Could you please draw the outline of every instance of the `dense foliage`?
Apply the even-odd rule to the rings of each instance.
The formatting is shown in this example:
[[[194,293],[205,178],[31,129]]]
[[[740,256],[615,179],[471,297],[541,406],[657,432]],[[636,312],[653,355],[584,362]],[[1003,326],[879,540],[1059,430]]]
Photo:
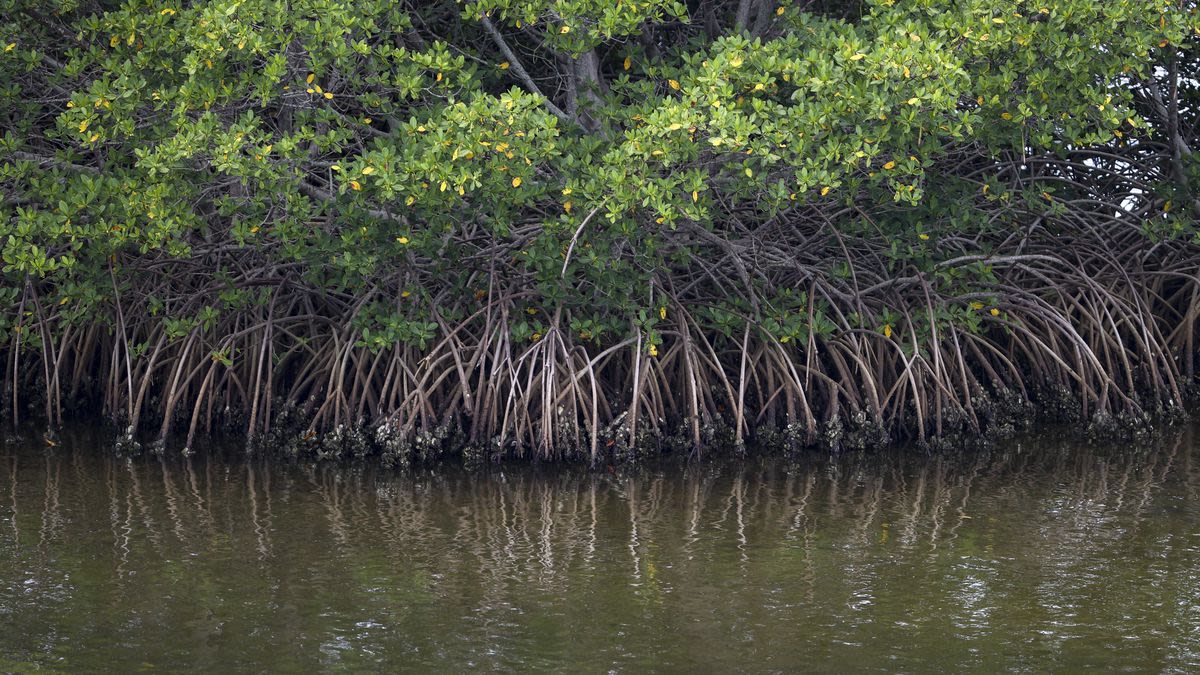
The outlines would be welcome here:
[[[791,424],[796,439],[837,438],[848,419],[875,432],[944,433],[943,424],[981,430],[1002,396],[1026,402],[1037,388],[1075,397],[1085,418],[1177,404],[1191,371],[1197,285],[1194,218],[1200,214],[1200,162],[1195,157],[1200,20],[1193,0],[733,0],[722,2],[556,0],[449,2],[370,0],[0,0],[0,242],[3,246],[0,328],[10,415],[37,389],[53,422],[64,404],[100,396],[108,413],[135,428],[144,409],[156,410],[164,436],[175,420],[234,419],[253,435],[298,422],[305,434],[367,424],[394,454],[461,432],[455,442],[560,451],[684,426],[693,446],[711,429],[727,426],[739,442],[753,427]]]

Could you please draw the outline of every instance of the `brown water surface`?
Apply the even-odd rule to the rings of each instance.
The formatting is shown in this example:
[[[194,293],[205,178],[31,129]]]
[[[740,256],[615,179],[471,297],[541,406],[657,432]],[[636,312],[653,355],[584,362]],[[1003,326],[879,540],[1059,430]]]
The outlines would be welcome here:
[[[764,458],[612,473],[522,466],[470,473],[449,467],[406,474],[364,468],[284,465],[226,450],[185,459],[116,458],[86,432],[65,435],[62,446],[48,451],[40,442],[0,446],[0,669],[257,671],[476,670],[642,671],[819,670],[847,671],[1078,670],[1195,671],[1200,665],[1200,446],[1193,428],[1151,442],[1114,449],[1046,437],[1010,443],[990,452],[937,457],[906,451],[791,461]]]

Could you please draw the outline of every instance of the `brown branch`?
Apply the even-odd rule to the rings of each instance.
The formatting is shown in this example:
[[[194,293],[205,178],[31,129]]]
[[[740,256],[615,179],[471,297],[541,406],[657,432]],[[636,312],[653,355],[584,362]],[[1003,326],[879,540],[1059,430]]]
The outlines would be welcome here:
[[[526,70],[520,60],[507,43],[499,31],[486,14],[481,17],[481,23],[510,64],[510,69],[530,91],[541,98],[549,111],[564,122],[575,122],[573,118],[554,104],[540,89]]]

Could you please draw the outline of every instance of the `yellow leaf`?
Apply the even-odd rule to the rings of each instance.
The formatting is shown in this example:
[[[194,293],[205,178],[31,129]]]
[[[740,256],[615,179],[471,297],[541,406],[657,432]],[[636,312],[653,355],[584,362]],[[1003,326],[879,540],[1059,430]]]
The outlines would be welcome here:
[[[7,45],[6,46],[4,50],[6,52],[11,52],[16,47],[16,43],[11,43]]]
[[[744,172],[747,177],[753,177],[753,170],[748,167],[744,169]]]
[[[89,142],[92,143],[96,142],[99,138],[99,134],[94,134],[89,138]]]
[[[918,238],[923,241],[926,241],[930,239],[930,235],[926,233],[920,233],[919,235],[918,233]]]
[[[920,103],[921,102],[920,98],[916,97],[911,98],[907,100],[907,105],[916,105]]]
[[[327,99],[331,99],[335,96],[330,92],[326,92],[322,95]]]
[[[831,191],[831,187],[827,186],[826,186],[821,189],[820,194],[821,196],[825,196]]]
[[[849,60],[852,61],[857,61],[861,60],[865,58],[865,54],[861,53],[857,53],[852,56],[851,56]]]
[[[508,61],[504,61],[499,64],[499,68],[502,70],[506,70],[510,68],[510,64]]]
[[[563,25],[559,30],[560,35],[561,34],[566,34],[570,32],[570,27],[566,25]]]
[[[442,180],[439,186],[439,191],[443,192],[447,189],[448,185],[448,181]]]
[[[991,315],[995,317],[1000,315],[1000,311],[998,308],[992,308],[989,310]]]
[[[784,14],[785,10],[786,9],[782,6],[781,6],[777,8],[776,12],[777,16],[781,16]]]
[[[439,72],[438,72],[435,79],[437,82],[441,82],[443,78],[443,73]]]
[[[659,311],[660,319],[665,320],[667,316],[667,309],[665,306],[660,308],[660,313]]]
[[[882,331],[885,337],[890,339],[892,335],[893,330],[891,324],[884,324]]]
[[[906,66],[903,69],[903,74],[905,78],[909,78],[911,75],[910,69]]]
[[[86,131],[90,123],[91,122],[85,118],[79,125],[79,132],[82,133]]]
[[[691,193],[692,201],[694,202],[698,202],[698,191],[694,191]]]
[[[522,183],[522,179],[519,177],[514,177],[511,182],[513,188],[519,188]]]
[[[401,297],[403,298],[407,298],[411,296],[411,292],[407,290],[405,290],[401,292]]]
[[[357,191],[361,190],[361,184],[358,182],[354,180],[350,181],[350,186],[353,190]]]
[[[176,13],[175,9],[167,8],[160,11],[160,15],[173,15]]]
[[[630,70],[632,63],[631,58],[627,56],[623,62],[623,69],[627,71]]]
[[[370,175],[375,173],[375,168],[370,166],[366,166],[360,171],[364,175]]]
[[[569,187],[566,187],[560,192],[564,195],[569,195],[573,193],[573,189]]]
[[[669,79],[668,82],[669,87],[673,90],[680,90],[680,83],[673,79]]]
[[[316,93],[320,94],[323,93],[323,92],[322,88],[318,85],[314,84],[313,89]]]
[[[657,345],[651,344],[648,352],[651,357],[657,357],[659,352],[658,353]]]
[[[367,117],[362,119],[362,123],[369,125],[373,122],[372,118]]]
[[[309,73],[306,78],[305,83],[310,84],[314,81],[315,77],[315,73]]]
[[[734,68],[740,68],[744,62],[742,56],[736,56],[730,60],[730,65]]]
[[[571,201],[568,201],[563,204],[564,211],[569,214],[572,210],[573,204]]]
[[[971,309],[975,310],[979,310],[983,309],[984,305],[982,302],[974,301],[969,304]]]
[[[886,170],[890,170],[894,168],[895,166],[895,161],[889,161],[882,166]]]
[[[110,47],[114,48],[118,46],[119,42],[119,36],[113,35],[110,39]]]
[[[406,206],[411,206],[416,201],[415,197],[411,196],[408,196],[405,201]]]
[[[407,245],[409,243],[409,239],[405,236],[401,236],[396,238],[397,242],[403,245]]]
[[[1002,119],[1006,120],[1010,120],[1014,117],[1010,113],[1006,111],[1001,114]]]
[[[1005,23],[1006,22],[1002,19],[997,17],[992,19],[992,23],[1000,25]]]

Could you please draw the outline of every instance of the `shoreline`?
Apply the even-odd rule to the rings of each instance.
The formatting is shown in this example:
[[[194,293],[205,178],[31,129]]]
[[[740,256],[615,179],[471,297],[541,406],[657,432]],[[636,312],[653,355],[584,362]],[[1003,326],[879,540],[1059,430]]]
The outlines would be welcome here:
[[[547,457],[534,454],[488,454],[478,448],[450,444],[462,434],[447,434],[442,444],[398,454],[365,428],[348,428],[306,438],[302,429],[279,430],[249,442],[231,426],[192,439],[195,444],[185,447],[183,433],[170,434],[164,443],[144,434],[142,438],[130,438],[110,421],[89,414],[73,417],[57,428],[48,428],[30,419],[16,428],[0,417],[0,447],[41,441],[48,451],[61,446],[64,437],[86,435],[109,453],[129,457],[146,456],[186,458],[211,452],[235,452],[273,462],[407,470],[457,467],[476,472],[487,467],[542,466],[574,467],[590,471],[669,465],[735,461],[758,457],[795,460],[832,458],[853,453],[914,453],[930,455],[988,451],[1023,438],[1035,439],[1051,432],[1054,436],[1099,447],[1118,446],[1132,441],[1147,442],[1200,420],[1192,406],[1165,410],[1136,419],[1130,416],[1086,421],[1063,416],[1064,409],[1024,405],[978,435],[959,430],[921,443],[910,437],[888,438],[864,425],[844,425],[835,419],[814,442],[803,443],[789,433],[788,428],[758,429],[750,441],[737,446],[728,427],[706,430],[712,444],[700,451],[687,445],[683,428],[673,436],[655,437],[641,433],[642,445],[635,448],[609,446],[606,452],[595,457],[569,452]]]

